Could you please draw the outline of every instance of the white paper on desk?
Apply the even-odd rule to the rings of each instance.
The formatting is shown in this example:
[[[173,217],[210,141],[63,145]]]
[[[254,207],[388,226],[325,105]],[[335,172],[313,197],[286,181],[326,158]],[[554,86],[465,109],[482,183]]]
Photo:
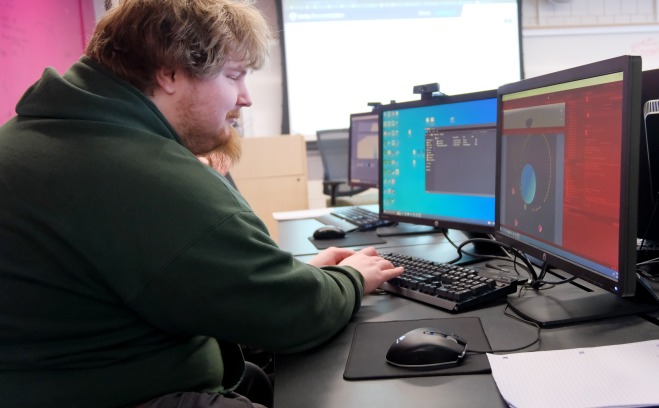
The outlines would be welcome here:
[[[609,346],[551,351],[540,351],[499,355],[487,354],[496,384],[502,396],[511,407],[521,408],[530,407],[536,408],[541,407],[634,407],[659,405],[659,340]]]
[[[327,214],[329,214],[334,208],[329,207],[323,208],[302,210],[281,212],[273,212],[273,218],[278,221],[282,221],[302,219],[313,218]]]

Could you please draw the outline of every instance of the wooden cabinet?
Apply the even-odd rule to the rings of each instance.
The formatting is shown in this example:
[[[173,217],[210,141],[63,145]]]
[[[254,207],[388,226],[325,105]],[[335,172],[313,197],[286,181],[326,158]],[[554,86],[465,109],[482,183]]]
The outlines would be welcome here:
[[[273,239],[278,240],[277,221],[272,217],[273,212],[288,211],[308,209],[308,177],[306,151],[306,144],[303,135],[278,135],[280,136],[244,138],[242,140],[243,151],[241,159],[230,171],[232,177],[240,192],[246,199],[254,211],[264,222],[268,228]]]

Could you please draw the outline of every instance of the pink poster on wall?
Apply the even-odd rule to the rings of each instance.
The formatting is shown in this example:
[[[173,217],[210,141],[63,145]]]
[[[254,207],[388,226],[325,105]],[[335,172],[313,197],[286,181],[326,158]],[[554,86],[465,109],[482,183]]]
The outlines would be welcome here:
[[[0,0],[0,125],[15,115],[15,105],[26,89],[40,77],[45,67],[52,66],[61,74],[81,56],[87,41],[92,32],[95,22],[93,0]]]

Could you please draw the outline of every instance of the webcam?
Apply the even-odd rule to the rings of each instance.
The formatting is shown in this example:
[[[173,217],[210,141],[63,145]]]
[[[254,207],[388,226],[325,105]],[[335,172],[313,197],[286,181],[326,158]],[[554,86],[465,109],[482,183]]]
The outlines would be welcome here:
[[[432,97],[436,93],[442,95],[439,91],[439,83],[428,83],[430,84],[417,85],[413,87],[413,94],[421,94],[421,99],[428,99]]]

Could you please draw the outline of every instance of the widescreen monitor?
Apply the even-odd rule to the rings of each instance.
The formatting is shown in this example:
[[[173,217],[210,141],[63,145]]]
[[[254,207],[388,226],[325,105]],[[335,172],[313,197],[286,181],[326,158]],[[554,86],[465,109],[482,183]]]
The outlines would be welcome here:
[[[509,302],[520,314],[545,324],[573,322],[624,313],[624,306],[618,300],[635,294],[636,231],[641,85],[641,58],[632,56],[623,56],[536,77],[499,87],[497,190],[497,208],[495,238],[522,251],[534,258],[603,289],[581,294],[575,299],[554,298],[550,292],[540,296],[531,291],[529,295]],[[542,317],[532,316],[539,311]]]
[[[456,229],[473,233],[490,233],[494,231],[495,217],[496,112],[497,103],[496,90],[449,96],[436,96],[429,99],[385,105],[380,108],[381,122],[380,155],[381,159],[380,206],[380,218],[399,222],[430,226],[440,229]]]
[[[348,184],[352,186],[357,186],[373,188],[379,188],[379,116],[377,112],[364,112],[350,114],[348,173]]]

